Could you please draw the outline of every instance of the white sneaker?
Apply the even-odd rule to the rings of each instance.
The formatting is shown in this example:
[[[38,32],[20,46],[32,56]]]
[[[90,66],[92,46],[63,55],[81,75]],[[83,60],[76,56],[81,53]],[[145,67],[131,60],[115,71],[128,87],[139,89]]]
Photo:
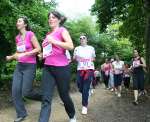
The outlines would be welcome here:
[[[112,88],[109,90],[112,92],[115,90]]]
[[[91,89],[91,94],[94,94],[94,89]]]
[[[72,118],[71,118],[69,122],[77,122],[76,119],[76,117]]]
[[[89,90],[89,97],[92,95],[91,90]]]
[[[115,91],[115,95],[118,95],[118,93],[119,92]]]
[[[146,95],[146,91],[140,91],[138,95],[139,97],[143,95]]]
[[[82,109],[82,114],[85,114],[83,115],[87,114],[87,107],[83,106]]]
[[[121,97],[121,93],[117,93],[119,94],[116,96]]]

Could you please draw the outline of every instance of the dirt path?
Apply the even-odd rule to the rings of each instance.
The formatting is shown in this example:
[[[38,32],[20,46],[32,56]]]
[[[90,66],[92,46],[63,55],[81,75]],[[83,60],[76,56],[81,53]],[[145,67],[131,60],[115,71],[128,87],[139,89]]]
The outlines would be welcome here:
[[[86,115],[82,115],[81,112],[81,96],[78,92],[76,93],[71,94],[71,96],[75,104],[76,112],[77,122],[150,122],[150,101],[149,97],[142,97],[140,100],[140,104],[137,106],[132,105],[131,101],[132,103],[133,96],[132,92],[127,92],[129,93],[124,92],[121,98],[117,98],[113,93],[107,90],[106,90],[101,86],[96,89],[94,94],[90,97],[90,101],[89,105],[88,114]],[[60,104],[60,99],[56,97],[53,101],[52,108],[52,113],[50,122],[68,122],[68,117],[65,112],[62,104]],[[23,122],[37,122],[39,114],[40,108],[40,102],[30,101],[28,101],[27,108],[29,115],[25,121]],[[13,107],[9,107],[2,110],[0,110],[0,122],[13,122],[15,115],[15,111]]]

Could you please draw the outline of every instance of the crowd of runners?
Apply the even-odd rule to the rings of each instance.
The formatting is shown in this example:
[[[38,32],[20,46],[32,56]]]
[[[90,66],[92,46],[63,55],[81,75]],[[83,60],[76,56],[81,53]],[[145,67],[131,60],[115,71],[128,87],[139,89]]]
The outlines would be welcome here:
[[[133,51],[133,57],[130,62],[124,61],[121,60],[118,55],[115,55],[114,58],[106,59],[108,58],[106,58],[104,63],[101,65],[99,69],[95,71],[97,73],[95,74],[99,73],[98,78],[100,82],[101,81],[105,84],[105,88],[115,93],[117,97],[121,97],[122,89],[123,85],[126,91],[130,90],[128,89],[133,89],[134,100],[131,102],[135,105],[138,105],[138,97],[142,95],[146,94],[146,90],[144,88],[144,79],[146,70],[146,66],[144,58],[140,56],[138,51],[136,49],[134,50]],[[96,76],[97,78],[97,74]]]

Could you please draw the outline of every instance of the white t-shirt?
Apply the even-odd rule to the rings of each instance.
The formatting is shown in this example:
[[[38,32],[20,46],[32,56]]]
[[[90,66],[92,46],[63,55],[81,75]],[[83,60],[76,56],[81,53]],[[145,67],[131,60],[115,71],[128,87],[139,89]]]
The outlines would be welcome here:
[[[114,68],[114,74],[119,74],[123,73],[124,62],[122,61],[114,61],[112,64]]]
[[[93,57],[94,59],[96,57],[95,52],[95,51],[94,47],[88,45],[86,46],[79,46],[74,49],[74,56],[78,63],[77,70],[81,70],[94,69]]]

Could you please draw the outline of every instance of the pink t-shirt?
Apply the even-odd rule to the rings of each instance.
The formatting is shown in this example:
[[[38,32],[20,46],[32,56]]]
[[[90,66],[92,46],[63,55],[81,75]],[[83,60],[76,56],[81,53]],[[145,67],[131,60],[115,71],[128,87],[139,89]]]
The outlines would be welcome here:
[[[59,46],[53,45],[52,46],[52,50],[50,55],[46,57],[45,58],[45,63],[44,63],[45,65],[60,66],[65,66],[69,64],[67,57],[65,53],[66,53],[66,49],[63,48]],[[47,34],[47,35],[51,35],[54,39],[58,41],[62,41],[62,42],[64,41],[62,36],[62,32],[67,29],[63,28],[65,27],[61,27],[59,28],[55,31]]]
[[[107,75],[108,76],[110,72],[111,68],[111,67],[110,63],[104,63],[103,68],[104,73],[105,71],[105,75]]]
[[[23,41],[20,34],[19,33],[16,37],[16,42],[17,52],[28,52],[32,50],[33,50],[33,46],[31,40],[34,35],[35,34],[31,31],[27,31],[25,37],[25,38]],[[18,61],[18,62],[27,63],[31,63],[35,64],[36,62],[36,55],[33,55],[29,56],[24,56],[19,58]]]

